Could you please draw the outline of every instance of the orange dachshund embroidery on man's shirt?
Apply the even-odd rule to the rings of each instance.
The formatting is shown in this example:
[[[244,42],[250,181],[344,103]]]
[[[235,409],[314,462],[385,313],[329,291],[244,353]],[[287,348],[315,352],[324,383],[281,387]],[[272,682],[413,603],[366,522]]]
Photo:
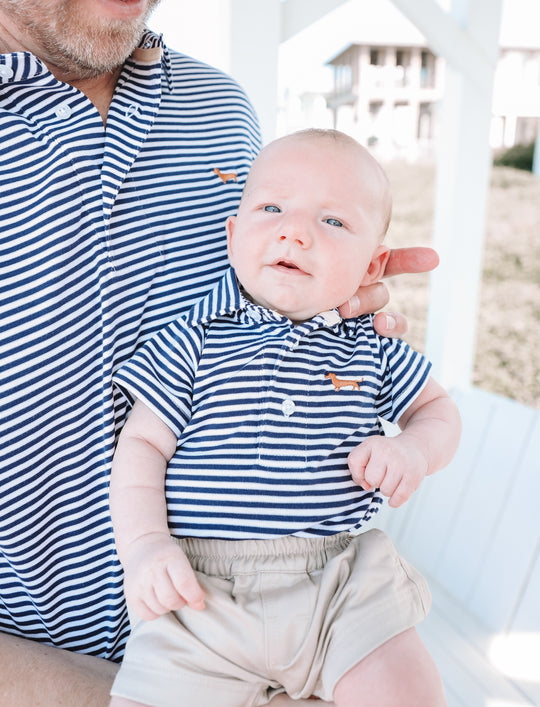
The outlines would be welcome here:
[[[232,173],[227,173],[221,172],[217,167],[213,169],[213,172],[219,176],[224,184],[228,181],[233,180],[237,183],[237,173],[231,172]]]

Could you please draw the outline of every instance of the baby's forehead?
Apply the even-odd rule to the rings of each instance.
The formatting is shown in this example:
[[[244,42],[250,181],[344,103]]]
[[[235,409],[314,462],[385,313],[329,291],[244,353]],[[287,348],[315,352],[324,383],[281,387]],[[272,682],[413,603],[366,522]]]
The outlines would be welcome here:
[[[280,138],[266,146],[255,160],[252,167],[253,172],[261,172],[274,169],[280,162],[284,164],[291,163],[301,167],[305,158],[328,167],[337,166],[345,170],[361,171],[366,174],[384,175],[382,168],[369,151],[352,138],[342,133],[337,137],[322,131],[320,133],[308,134],[300,133]]]
[[[266,145],[255,160],[249,173],[244,189],[244,196],[255,193],[260,189],[272,189],[276,190],[289,188],[296,172],[305,174],[315,165],[323,177],[318,183],[341,184],[345,181],[357,189],[358,198],[368,199],[371,205],[385,214],[385,220],[389,219],[391,211],[391,192],[389,182],[383,169],[370,152],[353,138],[337,131],[307,130],[280,138]],[[294,185],[299,190],[303,188],[303,182]]]

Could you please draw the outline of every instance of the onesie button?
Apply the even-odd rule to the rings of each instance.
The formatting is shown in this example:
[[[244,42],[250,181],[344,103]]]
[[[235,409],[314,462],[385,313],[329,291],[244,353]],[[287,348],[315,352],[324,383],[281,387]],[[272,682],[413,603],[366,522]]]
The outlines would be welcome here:
[[[293,400],[289,398],[286,398],[282,403],[281,407],[283,415],[286,417],[290,417],[294,412],[295,408],[295,404]]]

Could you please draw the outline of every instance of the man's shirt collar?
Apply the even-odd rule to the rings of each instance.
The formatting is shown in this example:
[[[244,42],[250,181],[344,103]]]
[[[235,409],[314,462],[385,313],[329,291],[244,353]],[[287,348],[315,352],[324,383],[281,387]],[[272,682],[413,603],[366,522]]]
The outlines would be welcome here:
[[[42,81],[46,83],[51,80],[52,75],[43,61],[28,51],[23,51],[11,53],[0,54],[0,85],[32,81]],[[155,64],[163,61],[164,68],[169,88],[173,88],[169,53],[163,42],[162,35],[159,35],[148,29],[144,29],[138,45],[128,59],[140,64]]]

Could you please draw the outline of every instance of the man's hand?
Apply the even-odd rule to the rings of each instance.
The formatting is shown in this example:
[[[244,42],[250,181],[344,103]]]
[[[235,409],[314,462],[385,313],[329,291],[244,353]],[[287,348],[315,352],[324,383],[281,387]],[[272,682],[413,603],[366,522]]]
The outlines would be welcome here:
[[[415,273],[428,272],[437,267],[439,260],[437,253],[433,249],[426,247],[409,247],[390,250],[390,256],[385,267],[384,278],[405,273]],[[389,294],[385,285],[381,282],[362,287],[345,303],[339,308],[340,314],[345,318],[355,317],[377,311],[383,308],[389,302]],[[396,337],[403,336],[407,330],[407,319],[399,313],[387,313],[381,312],[374,317],[374,325],[376,330],[381,336]]]
[[[204,609],[204,593],[188,560],[181,548],[167,534],[153,533],[135,540],[128,549],[128,558],[125,564],[124,590],[128,604],[132,607],[137,616],[145,620],[152,620],[170,611],[180,609],[187,605],[196,610]]]

